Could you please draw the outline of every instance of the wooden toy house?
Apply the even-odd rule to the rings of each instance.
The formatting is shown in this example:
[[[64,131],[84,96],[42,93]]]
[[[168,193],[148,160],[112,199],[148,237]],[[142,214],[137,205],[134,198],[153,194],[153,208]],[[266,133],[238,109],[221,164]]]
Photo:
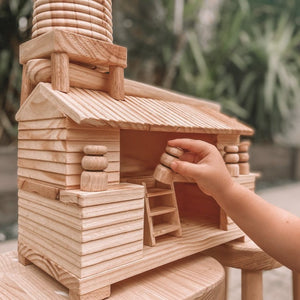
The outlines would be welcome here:
[[[95,295],[103,298],[109,296],[110,285],[116,282],[159,266],[243,236],[242,232],[226,215],[213,199],[200,191],[195,183],[176,175],[168,185],[155,180],[153,174],[169,139],[184,137],[204,140],[216,146],[223,154],[229,170],[236,180],[250,189],[254,188],[255,176],[249,173],[247,144],[240,144],[240,136],[253,134],[252,129],[221,113],[217,105],[124,79],[123,70],[126,65],[126,49],[119,46],[76,33],[54,29],[21,45],[20,60],[24,66],[21,107],[16,117],[19,123],[18,166],[19,202],[19,260],[25,264],[31,262],[37,265],[70,289],[70,296],[74,299]],[[94,189],[94,180],[98,175],[105,179],[101,187]],[[84,171],[88,179],[83,180]],[[88,163],[82,163],[86,156]]]

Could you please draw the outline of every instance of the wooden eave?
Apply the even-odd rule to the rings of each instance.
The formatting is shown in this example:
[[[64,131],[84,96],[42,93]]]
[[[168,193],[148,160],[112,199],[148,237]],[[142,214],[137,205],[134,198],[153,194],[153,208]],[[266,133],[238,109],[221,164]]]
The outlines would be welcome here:
[[[85,89],[71,88],[69,93],[65,93],[58,91],[52,89],[51,84],[47,83],[39,83],[15,116],[17,121],[25,121],[56,118],[58,117],[67,116],[79,125],[106,126],[123,129],[133,130],[156,131],[183,132],[191,133],[224,134],[253,135],[253,129],[236,120],[208,107],[195,107],[187,104],[140,97],[126,96],[124,101],[117,101],[104,92]]]

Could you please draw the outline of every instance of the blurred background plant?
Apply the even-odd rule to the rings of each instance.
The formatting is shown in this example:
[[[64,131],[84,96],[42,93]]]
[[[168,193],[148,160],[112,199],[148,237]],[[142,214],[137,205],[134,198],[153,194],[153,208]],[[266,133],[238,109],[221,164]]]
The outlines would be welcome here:
[[[204,98],[208,98],[221,103],[224,111],[245,121],[256,128],[256,140],[272,141],[277,133],[288,129],[290,112],[299,100],[300,61],[300,2],[296,0],[241,0],[237,1],[221,0],[113,0],[115,43],[128,47],[128,67],[125,75],[130,78]],[[16,139],[16,126],[14,120],[14,115],[18,108],[21,76],[21,68],[18,63],[18,44],[29,38],[31,19],[31,0],[0,0],[0,93],[1,113],[0,134],[2,142],[11,143]]]
[[[31,25],[32,4],[31,1],[25,0],[0,0],[0,141],[3,143],[9,143],[14,142],[17,136],[17,128],[14,116],[19,106],[19,101],[21,85],[22,69],[18,61],[18,49],[20,44],[27,39],[30,33]]]

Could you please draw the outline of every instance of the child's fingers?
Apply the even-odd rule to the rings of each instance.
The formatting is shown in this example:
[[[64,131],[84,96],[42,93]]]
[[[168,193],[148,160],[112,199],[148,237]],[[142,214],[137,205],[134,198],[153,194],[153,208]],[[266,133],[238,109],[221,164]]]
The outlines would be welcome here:
[[[206,142],[200,140],[184,139],[174,139],[176,140],[171,140],[168,142],[169,146],[175,147],[179,147],[185,150],[200,154],[201,156],[205,156],[206,155],[211,151],[213,146],[210,144]]]
[[[177,161],[172,162],[171,166],[172,170],[184,176],[190,177],[193,178],[199,178],[200,175],[201,177],[201,166],[198,164],[191,163],[186,161],[181,161],[177,160]]]
[[[195,156],[197,156],[196,154],[189,152],[185,152],[184,154],[180,156],[180,160],[189,162],[194,163],[195,163]]]

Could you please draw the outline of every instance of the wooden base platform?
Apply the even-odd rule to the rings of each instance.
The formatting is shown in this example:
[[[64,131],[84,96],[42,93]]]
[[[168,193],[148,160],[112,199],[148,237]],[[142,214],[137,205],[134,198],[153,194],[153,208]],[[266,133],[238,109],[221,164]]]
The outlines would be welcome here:
[[[164,299],[168,300],[179,299],[210,299],[221,300],[224,296],[224,271],[221,265],[213,258],[197,254],[187,258],[131,278],[120,282],[112,286],[110,299],[136,299],[143,300],[150,299],[155,300]],[[49,299],[53,300],[66,299],[101,299],[109,296],[102,293],[106,291],[110,292],[110,289],[99,289],[92,294],[88,294],[90,298],[86,297],[79,298],[71,292],[68,297],[69,292],[65,287],[42,271],[37,267],[33,265],[24,267],[18,261],[16,252],[8,252],[0,255],[0,299],[4,300],[13,299],[19,300],[28,299]]]
[[[76,295],[81,296],[88,294],[98,289],[108,287],[115,283],[152,269],[194,254],[215,246],[238,238],[244,235],[235,224],[230,224],[227,231],[218,229],[218,225],[208,220],[181,220],[183,233],[181,238],[173,237],[167,237],[161,238],[157,245],[154,247],[145,246],[143,252],[143,258],[137,260],[92,276],[79,279],[79,278],[66,271],[50,260],[45,258],[36,251],[31,249],[23,244],[19,244],[19,256],[27,259],[45,271],[75,293]]]

